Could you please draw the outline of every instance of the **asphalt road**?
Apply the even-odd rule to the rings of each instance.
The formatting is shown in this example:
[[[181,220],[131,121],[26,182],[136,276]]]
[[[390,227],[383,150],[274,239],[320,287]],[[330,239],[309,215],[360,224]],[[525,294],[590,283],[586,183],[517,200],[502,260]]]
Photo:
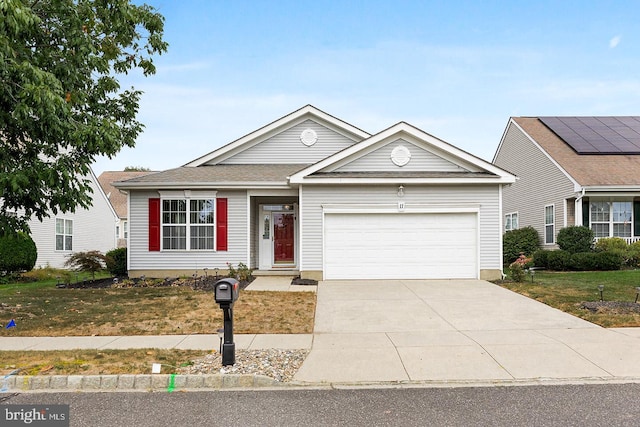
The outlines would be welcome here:
[[[640,424],[640,384],[607,384],[599,385],[510,386],[455,388],[429,388],[310,390],[230,391],[155,393],[90,393],[20,394],[0,403],[0,412],[3,404],[70,404],[71,426],[155,426],[311,426],[368,426],[372,425],[389,426],[601,426],[636,426]]]

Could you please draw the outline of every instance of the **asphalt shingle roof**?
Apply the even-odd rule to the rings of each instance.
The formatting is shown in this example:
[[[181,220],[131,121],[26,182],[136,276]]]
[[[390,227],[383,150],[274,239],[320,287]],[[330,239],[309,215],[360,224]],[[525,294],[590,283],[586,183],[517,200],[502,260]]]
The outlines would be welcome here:
[[[516,117],[512,119],[531,137],[568,173],[582,186],[633,185],[640,185],[640,154],[579,154],[575,151],[563,140],[554,133],[537,118]]]

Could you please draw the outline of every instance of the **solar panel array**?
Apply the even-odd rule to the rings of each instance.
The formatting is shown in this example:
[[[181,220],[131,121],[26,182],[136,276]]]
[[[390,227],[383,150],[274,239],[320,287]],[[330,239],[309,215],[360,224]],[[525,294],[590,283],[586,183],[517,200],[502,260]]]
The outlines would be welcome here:
[[[630,116],[624,116],[616,117],[538,117],[543,123],[570,146],[579,154],[640,154],[640,117]]]

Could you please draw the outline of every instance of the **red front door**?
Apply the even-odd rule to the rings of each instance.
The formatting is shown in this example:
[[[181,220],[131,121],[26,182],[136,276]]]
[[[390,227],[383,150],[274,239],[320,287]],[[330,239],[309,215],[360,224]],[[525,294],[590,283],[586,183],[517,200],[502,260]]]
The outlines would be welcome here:
[[[273,213],[273,224],[274,262],[282,264],[294,264],[294,243],[295,239],[294,220],[294,213]]]

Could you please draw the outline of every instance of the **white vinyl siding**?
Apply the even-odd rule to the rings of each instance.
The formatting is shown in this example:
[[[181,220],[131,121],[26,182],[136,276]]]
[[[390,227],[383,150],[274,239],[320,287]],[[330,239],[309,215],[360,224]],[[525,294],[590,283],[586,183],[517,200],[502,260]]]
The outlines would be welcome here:
[[[149,222],[148,199],[160,197],[157,191],[130,191],[129,234],[129,270],[195,270],[202,271],[203,268],[226,268],[226,262],[236,265],[240,262],[248,264],[248,211],[246,191],[217,191],[216,198],[227,198],[228,202],[227,211],[227,228],[228,250],[224,251],[148,251]]]
[[[503,188],[503,212],[518,212],[519,227],[532,226],[537,230],[541,242],[545,242],[545,229],[544,216],[541,212],[545,205],[552,203],[556,206],[554,224],[563,224],[565,215],[564,208],[564,200],[575,197],[574,184],[515,124],[510,123],[502,143],[494,161],[496,165],[516,175],[519,179],[514,183]]]
[[[467,170],[445,159],[440,156],[402,139],[398,139],[381,147],[364,154],[359,158],[337,168],[327,170],[338,172],[386,171],[399,172],[422,172],[427,171],[450,172],[465,172]],[[391,154],[394,149],[399,146],[403,146],[409,150],[411,157],[408,163],[401,167],[394,164],[391,159]]]
[[[554,205],[549,205],[544,207],[545,236],[545,244],[555,244],[555,209]]]
[[[72,252],[81,252],[97,250],[103,254],[115,248],[117,240],[114,234],[117,218],[104,194],[97,183],[97,179],[92,175],[86,178],[90,180],[92,191],[92,205],[89,209],[79,208],[73,213],[66,213],[56,216],[45,218],[41,221],[35,219],[29,222],[32,237],[37,246],[38,256],[36,262],[36,267],[43,267],[50,266],[56,268],[63,268],[68,256]],[[71,220],[73,224],[72,251],[62,250],[56,250],[56,219]]]
[[[408,209],[416,205],[439,207],[471,205],[479,205],[478,222],[478,232],[479,270],[501,270],[502,266],[501,255],[501,237],[502,233],[499,206],[499,189],[497,185],[429,185],[415,186],[405,185],[403,201]],[[300,270],[319,271],[323,269],[323,205],[332,204],[373,204],[397,208],[398,198],[398,185],[361,186],[353,185],[337,187],[333,186],[307,185],[301,189],[300,215],[303,234]]]
[[[221,164],[280,164],[315,163],[352,145],[355,141],[312,120],[308,119],[232,156],[221,162]],[[318,136],[317,142],[309,147],[300,141],[300,134],[307,129],[313,129]]]

